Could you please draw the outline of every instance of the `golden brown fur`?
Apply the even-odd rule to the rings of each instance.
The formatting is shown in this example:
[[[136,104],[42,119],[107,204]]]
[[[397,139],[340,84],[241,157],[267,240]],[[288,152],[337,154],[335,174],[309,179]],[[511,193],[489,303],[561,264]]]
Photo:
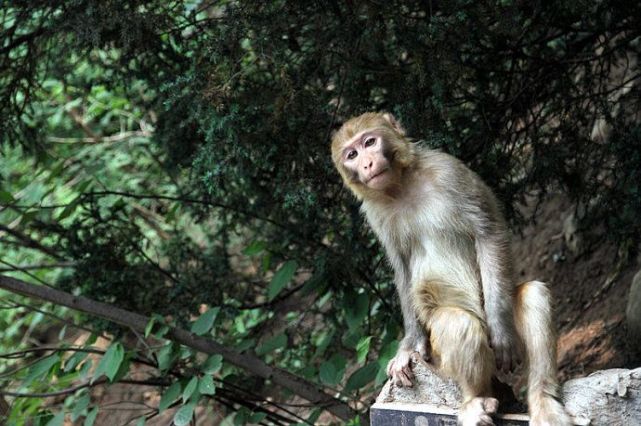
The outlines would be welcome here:
[[[555,342],[551,324],[548,291],[543,283],[531,282],[515,287],[507,228],[495,196],[476,174],[452,156],[420,147],[406,138],[404,130],[390,114],[367,113],[347,121],[332,139],[332,158],[345,183],[362,202],[362,210],[384,247],[394,272],[404,320],[405,334],[396,356],[388,366],[388,373],[396,385],[411,386],[413,377],[409,353],[417,351],[427,358],[429,348],[442,371],[458,381],[465,399],[459,415],[459,423],[466,425],[490,425],[498,404],[491,394],[490,381],[497,368],[507,371],[517,362],[518,349],[523,345],[529,369],[529,400],[532,425],[568,425],[569,418],[556,398]]]

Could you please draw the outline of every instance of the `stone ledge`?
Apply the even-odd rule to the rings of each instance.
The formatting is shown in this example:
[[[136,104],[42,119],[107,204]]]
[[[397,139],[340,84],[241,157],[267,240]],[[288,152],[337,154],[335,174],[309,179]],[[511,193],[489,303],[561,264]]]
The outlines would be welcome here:
[[[452,380],[441,377],[426,363],[414,358],[415,385],[411,388],[401,388],[388,381],[383,388],[371,410],[371,426],[411,425],[416,426],[439,425],[456,425],[456,412],[461,404],[461,394],[459,388]],[[562,387],[562,398],[567,411],[574,419],[575,425],[641,425],[641,367],[633,370],[621,369],[613,369],[596,372],[587,377],[569,380]],[[496,416],[496,425],[524,425],[528,423],[528,414],[513,413],[507,414],[503,413]]]

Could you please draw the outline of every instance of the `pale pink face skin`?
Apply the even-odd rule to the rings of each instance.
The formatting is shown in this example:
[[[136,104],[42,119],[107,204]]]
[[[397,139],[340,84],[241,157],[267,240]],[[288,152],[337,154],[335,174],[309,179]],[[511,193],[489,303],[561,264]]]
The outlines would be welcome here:
[[[384,142],[380,134],[373,130],[367,130],[358,134],[346,143],[343,148],[341,154],[341,158],[344,166],[351,174],[353,180],[358,180],[369,188],[376,190],[383,190],[389,186],[394,181],[390,161],[384,156]]]

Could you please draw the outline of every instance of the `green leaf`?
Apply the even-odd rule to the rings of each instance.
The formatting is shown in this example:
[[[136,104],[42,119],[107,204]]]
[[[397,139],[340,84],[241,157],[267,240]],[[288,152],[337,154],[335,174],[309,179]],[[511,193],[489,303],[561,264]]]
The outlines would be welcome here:
[[[160,400],[158,409],[160,413],[165,410],[180,396],[181,386],[179,382],[175,382],[164,392]]]
[[[216,354],[211,356],[210,356],[200,368],[201,371],[206,374],[212,374],[218,372],[222,366],[222,361],[223,359],[222,355]]]
[[[175,426],[186,426],[190,422],[193,417],[193,415],[195,404],[193,401],[192,403],[182,406],[175,414],[173,419]]]
[[[214,395],[215,393],[216,388],[213,379],[214,378],[210,375],[205,375],[199,380],[198,389],[201,394],[206,395]]]
[[[97,379],[103,375],[107,376],[110,382],[112,382],[119,370],[124,357],[124,347],[118,342],[111,345],[103,356],[95,370],[92,381],[92,383]]]
[[[175,344],[169,343],[164,346],[158,351],[157,358],[158,362],[158,366],[161,371],[165,371],[170,368],[178,355],[176,349]]]
[[[144,416],[143,416],[139,418],[136,423],[135,426],[144,426],[146,421],[146,417]]]
[[[263,272],[267,272],[270,269],[272,257],[272,253],[270,252],[266,252],[263,256],[261,262],[261,268]]]
[[[264,251],[266,247],[266,245],[263,241],[255,240],[248,246],[243,250],[243,254],[247,256],[254,256]]]
[[[343,377],[347,364],[347,360],[343,356],[339,354],[334,354],[329,360],[324,362],[320,367],[319,372],[319,376],[321,380],[328,385],[334,386],[340,383]]]
[[[91,359],[89,358],[83,363],[78,374],[82,378],[87,378],[91,370],[93,363]]]
[[[93,426],[94,423],[97,417],[98,411],[98,407],[94,407],[89,413],[85,419],[83,426]]]
[[[63,341],[67,331],[67,325],[64,325],[60,331],[58,335],[58,339],[59,341]]]
[[[371,339],[372,339],[372,335],[368,337],[362,337],[359,341],[356,347],[357,355],[357,362],[362,364],[365,360],[369,351]]]
[[[236,351],[241,353],[246,351],[251,348],[255,347],[255,339],[251,338],[250,338],[243,340],[236,345],[235,346]]]
[[[360,326],[367,315],[369,308],[369,296],[365,293],[361,293],[354,299],[350,297],[343,300],[345,308],[346,319],[349,329],[352,330]]]
[[[259,412],[257,413],[253,413],[248,420],[249,425],[250,424],[258,424],[266,418],[267,414],[263,412]]]
[[[284,263],[274,275],[268,287],[268,299],[273,300],[280,292],[292,279],[298,267],[297,262],[293,260],[291,260]]]
[[[256,349],[256,355],[264,355],[282,347],[286,346],[287,342],[287,337],[284,333],[273,337],[268,340],[261,345]]]
[[[333,363],[329,361],[325,361],[320,365],[319,372],[319,376],[321,381],[325,384],[330,386],[334,386],[338,384],[336,368]]]
[[[399,343],[397,340],[389,341],[385,346],[383,346],[379,352],[377,361],[379,365],[379,371],[375,379],[375,385],[379,385],[383,383],[387,378],[386,367],[388,363],[395,355],[398,349]]]
[[[362,337],[363,337],[362,332],[360,327],[353,329],[348,329],[346,333],[341,337],[341,341],[344,346],[351,348],[355,350]]]
[[[76,401],[72,412],[71,417],[72,422],[74,422],[83,415],[87,412],[87,408],[90,402],[90,396],[86,393],[79,397]]]
[[[379,370],[379,366],[377,362],[371,363],[355,371],[349,378],[345,387],[345,391],[352,391],[361,388],[366,385],[370,382],[374,380]]]
[[[317,408],[313,411],[312,412],[307,419],[308,424],[316,424],[317,421],[323,411],[323,410]]]
[[[112,382],[116,382],[124,378],[127,373],[129,372],[129,368],[131,363],[130,359],[130,355],[127,355],[121,363],[120,366],[115,375],[111,380]]]
[[[61,221],[72,214],[75,211],[79,204],[81,197],[82,196],[78,196],[75,198],[69,203],[67,205],[61,212],[58,216],[56,220]]]
[[[62,426],[64,422],[64,418],[65,416],[64,412],[59,412],[61,413],[56,414],[53,418],[46,423],[46,426]]]
[[[198,384],[198,378],[193,376],[185,387],[183,391],[182,396],[183,403],[186,403],[192,395],[197,388]]]
[[[33,380],[40,378],[48,373],[54,365],[60,361],[60,357],[57,353],[40,360],[29,368],[29,372],[23,381],[22,385],[25,387],[29,385]]]
[[[3,190],[0,190],[0,202],[7,204],[9,204],[15,202],[15,200],[11,193],[8,192]]]
[[[191,328],[191,332],[197,335],[203,335],[210,331],[219,312],[221,308],[217,307],[213,307],[208,310],[204,313],[193,323]]]
[[[154,325],[158,322],[162,324],[164,322],[164,318],[161,316],[157,314],[153,314],[147,324],[145,328],[144,335],[146,338],[149,337],[153,330]]]

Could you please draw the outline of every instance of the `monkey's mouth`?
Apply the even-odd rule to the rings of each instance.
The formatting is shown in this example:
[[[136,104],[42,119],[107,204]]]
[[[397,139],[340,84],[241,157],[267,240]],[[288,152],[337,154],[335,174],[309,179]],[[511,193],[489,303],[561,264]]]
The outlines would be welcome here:
[[[375,180],[387,172],[389,170],[386,168],[378,172],[367,180],[367,184],[368,184]]]

